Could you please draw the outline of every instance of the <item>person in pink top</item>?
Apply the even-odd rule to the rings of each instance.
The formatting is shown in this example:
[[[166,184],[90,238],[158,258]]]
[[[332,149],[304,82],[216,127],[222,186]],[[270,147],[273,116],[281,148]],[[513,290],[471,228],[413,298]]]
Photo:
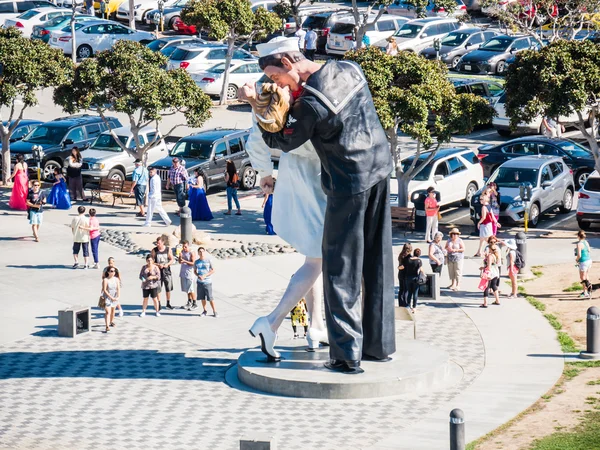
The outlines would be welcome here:
[[[93,269],[98,269],[99,258],[98,251],[100,239],[99,223],[97,218],[95,209],[91,208],[89,211],[89,229],[91,248],[94,261]]]
[[[428,244],[433,241],[433,238],[438,231],[438,221],[439,205],[436,198],[435,188],[430,186],[427,190],[427,197],[425,200],[426,226],[425,238]]]

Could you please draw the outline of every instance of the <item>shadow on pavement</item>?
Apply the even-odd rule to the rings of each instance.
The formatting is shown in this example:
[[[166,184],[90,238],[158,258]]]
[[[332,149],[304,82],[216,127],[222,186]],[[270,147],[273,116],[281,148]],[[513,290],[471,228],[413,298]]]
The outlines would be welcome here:
[[[74,270],[71,265],[56,265],[50,264],[48,265],[8,265],[5,267],[9,268],[30,269],[65,269]]]

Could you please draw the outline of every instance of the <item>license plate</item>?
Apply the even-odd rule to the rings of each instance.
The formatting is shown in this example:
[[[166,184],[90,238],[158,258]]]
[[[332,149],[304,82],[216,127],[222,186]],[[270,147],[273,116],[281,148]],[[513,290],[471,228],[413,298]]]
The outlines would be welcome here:
[[[57,42],[57,38],[55,37],[53,37],[52,40],[52,42]]]
[[[334,42],[334,46],[339,47],[341,47],[341,42],[335,41]]]
[[[471,65],[464,65],[464,70],[470,71],[471,69]]]

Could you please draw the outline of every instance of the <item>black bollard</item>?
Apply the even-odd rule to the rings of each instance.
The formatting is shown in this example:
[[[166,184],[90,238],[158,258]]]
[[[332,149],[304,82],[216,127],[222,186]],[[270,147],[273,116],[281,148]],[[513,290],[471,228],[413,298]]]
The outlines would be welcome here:
[[[181,234],[181,241],[187,241],[191,244],[193,240],[193,234],[192,236],[193,228],[192,217],[190,208],[186,206],[181,208],[180,214]]]
[[[524,262],[524,267],[519,270],[518,278],[525,279],[533,278],[533,275],[528,266],[527,253],[527,235],[523,232],[518,232],[515,236],[516,246],[517,244],[517,250],[520,252]]]
[[[580,357],[586,359],[600,359],[600,308],[593,306],[587,309],[587,323],[586,321],[587,340],[586,338],[587,348],[585,352],[583,350],[580,354]]]
[[[465,450],[466,443],[465,442],[465,431],[464,414],[462,410],[457,408],[451,411],[450,416],[450,450]]]

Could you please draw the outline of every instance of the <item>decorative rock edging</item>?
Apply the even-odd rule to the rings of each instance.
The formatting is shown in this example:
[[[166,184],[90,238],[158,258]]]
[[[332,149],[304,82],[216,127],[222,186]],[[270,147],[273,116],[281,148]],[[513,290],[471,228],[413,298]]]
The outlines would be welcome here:
[[[207,251],[214,257],[218,259],[245,258],[249,257],[293,253],[297,251],[292,246],[279,244],[270,244],[258,242],[245,242],[237,240],[230,240],[218,238],[214,241],[229,242],[241,244],[239,247],[219,248],[211,248],[206,244]],[[127,232],[109,229],[101,230],[101,240],[118,248],[122,249],[131,254],[144,258],[151,250],[139,247],[131,238],[131,234]],[[156,234],[150,232],[149,234]]]

